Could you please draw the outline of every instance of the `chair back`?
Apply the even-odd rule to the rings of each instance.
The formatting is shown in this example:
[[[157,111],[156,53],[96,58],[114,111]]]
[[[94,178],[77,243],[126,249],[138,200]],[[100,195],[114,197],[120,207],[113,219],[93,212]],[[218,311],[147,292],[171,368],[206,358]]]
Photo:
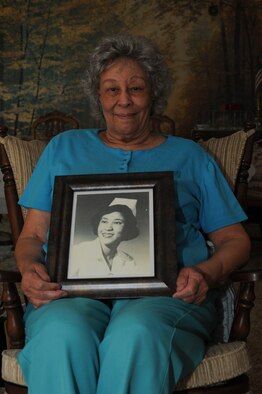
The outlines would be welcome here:
[[[8,130],[6,126],[0,125],[0,168],[3,174],[4,187],[7,210],[10,226],[13,245],[15,245],[22,229],[27,211],[18,205],[18,201],[23,191],[42,152],[46,145],[52,137],[68,129],[79,129],[79,121],[74,117],[58,111],[53,111],[37,119],[33,123],[33,140],[24,140],[13,136],[7,135]]]
[[[7,134],[7,128],[3,126],[0,126],[0,162],[0,166],[3,176],[5,197],[6,201],[7,209],[13,244],[15,245],[22,228],[24,222],[22,213],[21,208],[17,205],[18,200],[18,196],[12,168],[6,151],[5,146],[2,142]]]
[[[33,139],[37,139],[41,140],[48,141],[57,134],[66,130],[73,129],[79,129],[79,122],[74,116],[66,114],[62,112],[57,111],[53,111],[42,116],[35,120],[32,125],[32,135]]]
[[[193,131],[192,138],[196,141],[214,157],[242,207],[245,209],[247,205],[248,183],[249,169],[251,164],[253,148],[256,138],[255,125],[252,123],[246,123],[242,130],[232,133],[231,132],[220,134],[219,130],[215,131],[213,130]]]

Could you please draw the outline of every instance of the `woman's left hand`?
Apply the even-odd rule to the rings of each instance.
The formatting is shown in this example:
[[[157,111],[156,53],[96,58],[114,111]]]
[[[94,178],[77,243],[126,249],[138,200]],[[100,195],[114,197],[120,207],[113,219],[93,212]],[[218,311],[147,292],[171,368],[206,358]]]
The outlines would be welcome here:
[[[206,279],[204,275],[201,270],[196,267],[183,267],[179,272],[176,284],[176,291],[173,295],[174,298],[180,299],[188,303],[200,304],[206,297],[209,287]]]
[[[237,223],[214,231],[206,235],[213,244],[215,249],[215,253],[211,255],[209,259],[203,261],[192,267],[184,267],[179,272],[176,285],[176,291],[173,295],[174,298],[180,299],[188,303],[200,304],[206,297],[209,288],[217,287],[224,283],[232,272],[233,271],[247,262],[249,257],[250,245],[250,240],[242,225]]]

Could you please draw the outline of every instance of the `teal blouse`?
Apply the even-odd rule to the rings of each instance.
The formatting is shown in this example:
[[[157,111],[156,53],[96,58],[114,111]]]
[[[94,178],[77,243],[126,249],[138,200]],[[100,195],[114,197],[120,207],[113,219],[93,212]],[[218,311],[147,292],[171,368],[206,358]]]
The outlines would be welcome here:
[[[58,135],[51,140],[44,151],[19,202],[22,206],[51,212],[54,179],[56,175],[94,174],[169,171],[173,171],[175,188],[176,236],[177,252],[179,264],[189,266],[194,265],[208,258],[208,250],[203,233],[212,232],[220,228],[246,220],[246,216],[214,160],[206,151],[193,141],[179,137],[167,136],[164,142],[160,145],[151,149],[132,151],[109,147],[102,142],[98,135],[99,129],[86,129],[84,130],[71,130]]]

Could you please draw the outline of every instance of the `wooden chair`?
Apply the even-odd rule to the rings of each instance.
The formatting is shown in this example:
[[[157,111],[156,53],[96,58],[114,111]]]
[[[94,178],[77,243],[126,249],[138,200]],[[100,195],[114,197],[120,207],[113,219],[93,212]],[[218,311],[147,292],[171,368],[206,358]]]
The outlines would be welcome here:
[[[38,139],[47,141],[51,139],[55,135],[66,130],[73,129],[79,129],[79,122],[74,116],[66,114],[62,112],[57,111],[53,111],[46,114],[40,117],[33,122],[32,127],[32,135],[33,139]]]
[[[186,393],[205,393],[209,394],[222,393],[239,394],[248,392],[249,384],[247,373],[250,366],[248,359],[246,340],[250,330],[250,313],[255,298],[254,287],[255,282],[262,279],[262,270],[251,265],[235,272],[231,276],[232,281],[239,283],[238,295],[236,301],[234,320],[231,330],[229,343],[210,344],[206,355],[204,359],[194,372],[180,382],[175,392]],[[28,392],[20,369],[17,362],[17,355],[24,343],[23,308],[20,300],[21,292],[17,290],[17,285],[21,279],[21,274],[14,268],[0,270],[0,280],[3,284],[2,302],[6,313],[6,326],[8,349],[4,350],[2,360],[2,376],[5,382],[6,392],[10,394],[23,394]],[[37,152],[42,150],[43,142],[21,141],[15,137],[6,136],[3,127],[0,131],[0,166],[4,176],[7,205],[10,218],[14,245],[22,228],[25,214],[17,204],[21,186],[17,184],[17,178],[13,176],[18,172],[13,163],[17,156],[14,152],[19,152],[20,156],[32,158],[37,156]],[[235,191],[238,197],[244,201],[244,191],[246,187],[247,172],[250,161],[250,155],[252,150],[253,138],[252,133],[244,133],[244,141],[240,142],[243,148],[237,172]],[[34,166],[34,159],[29,164],[23,164],[24,168]],[[224,148],[228,145],[230,141],[225,141]],[[212,144],[205,148],[211,150]],[[28,153],[22,154],[23,148]],[[14,143],[15,148],[11,147]]]

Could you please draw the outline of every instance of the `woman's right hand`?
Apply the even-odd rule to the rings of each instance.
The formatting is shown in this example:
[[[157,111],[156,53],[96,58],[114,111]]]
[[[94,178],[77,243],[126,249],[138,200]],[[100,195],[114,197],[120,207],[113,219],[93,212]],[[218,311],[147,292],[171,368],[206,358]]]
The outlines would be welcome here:
[[[27,298],[35,307],[39,307],[52,301],[67,296],[67,292],[61,290],[61,285],[51,281],[45,266],[41,263],[43,255],[43,246],[46,241],[46,235],[48,231],[50,223],[50,213],[46,211],[42,211],[35,209],[29,209],[27,215],[23,228],[16,244],[15,255],[18,268],[22,276],[22,290]]]
[[[61,285],[58,283],[52,282],[47,272],[46,268],[43,264],[36,262],[32,262],[26,266],[22,273],[22,281],[21,283],[23,292],[29,301],[37,308],[54,300],[67,296],[67,292],[61,289]]]

